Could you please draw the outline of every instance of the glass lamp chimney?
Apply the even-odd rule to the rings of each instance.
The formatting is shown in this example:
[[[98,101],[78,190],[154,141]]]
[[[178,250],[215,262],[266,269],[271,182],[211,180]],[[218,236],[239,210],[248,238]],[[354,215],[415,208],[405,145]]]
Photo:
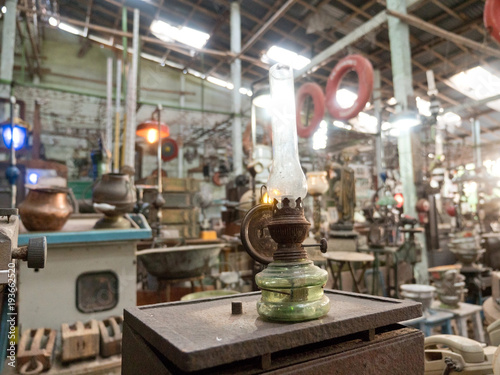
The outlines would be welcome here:
[[[279,203],[285,197],[289,199],[293,202],[299,197],[304,199],[307,194],[307,182],[299,161],[296,121],[294,82],[293,70],[290,66],[282,64],[276,64],[270,68],[270,78],[272,135],[273,161],[267,185],[268,193],[271,200],[277,199]]]

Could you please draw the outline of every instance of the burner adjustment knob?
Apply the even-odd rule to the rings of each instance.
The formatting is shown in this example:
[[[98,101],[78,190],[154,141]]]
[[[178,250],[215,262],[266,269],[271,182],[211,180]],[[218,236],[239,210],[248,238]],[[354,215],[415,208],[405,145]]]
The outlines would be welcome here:
[[[38,237],[36,238],[30,238],[27,248],[27,262],[28,268],[39,269],[44,268],[46,263],[47,253],[47,244],[46,237]]]

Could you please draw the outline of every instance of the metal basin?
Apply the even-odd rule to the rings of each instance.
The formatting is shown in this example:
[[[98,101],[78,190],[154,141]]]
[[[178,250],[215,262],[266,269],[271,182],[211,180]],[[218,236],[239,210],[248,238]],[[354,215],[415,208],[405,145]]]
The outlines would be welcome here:
[[[180,279],[196,277],[208,273],[211,267],[217,264],[219,261],[218,257],[221,249],[226,244],[211,244],[207,245],[196,245],[160,248],[148,249],[136,252],[136,254],[141,260],[149,273],[161,279]]]
[[[406,299],[410,299],[422,303],[422,307],[425,312],[431,305],[432,301],[436,288],[432,286],[420,284],[404,284],[400,286],[401,291],[402,289],[401,295]]]

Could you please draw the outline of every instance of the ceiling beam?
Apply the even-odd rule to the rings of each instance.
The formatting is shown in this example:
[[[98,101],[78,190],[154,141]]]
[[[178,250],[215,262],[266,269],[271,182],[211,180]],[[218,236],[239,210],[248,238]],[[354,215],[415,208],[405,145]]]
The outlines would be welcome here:
[[[237,58],[242,54],[248,50],[257,40],[259,38],[275,24],[279,19],[283,15],[294,5],[297,0],[287,0],[285,4],[279,9],[258,29],[246,43],[242,46],[241,51],[236,57]]]
[[[471,48],[490,56],[500,57],[500,51],[484,45],[473,40],[466,38],[443,29],[412,15],[404,14],[387,9],[386,13],[391,16],[393,16],[410,25],[432,34],[451,41],[456,44]]]

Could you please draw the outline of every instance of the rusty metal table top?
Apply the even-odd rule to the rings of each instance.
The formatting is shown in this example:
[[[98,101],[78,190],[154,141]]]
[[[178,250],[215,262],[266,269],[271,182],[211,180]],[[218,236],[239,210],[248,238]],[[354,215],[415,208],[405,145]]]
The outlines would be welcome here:
[[[399,300],[326,289],[325,294],[330,298],[332,308],[324,318],[298,323],[282,323],[266,321],[260,318],[256,310],[256,304],[260,297],[260,292],[249,293],[202,300],[187,301],[128,308],[125,312],[125,323],[142,336],[152,346],[182,370],[187,371],[194,371],[301,346],[377,328],[421,316],[421,304],[410,300]],[[243,315],[231,315],[231,305],[232,301],[241,301],[243,305]]]

